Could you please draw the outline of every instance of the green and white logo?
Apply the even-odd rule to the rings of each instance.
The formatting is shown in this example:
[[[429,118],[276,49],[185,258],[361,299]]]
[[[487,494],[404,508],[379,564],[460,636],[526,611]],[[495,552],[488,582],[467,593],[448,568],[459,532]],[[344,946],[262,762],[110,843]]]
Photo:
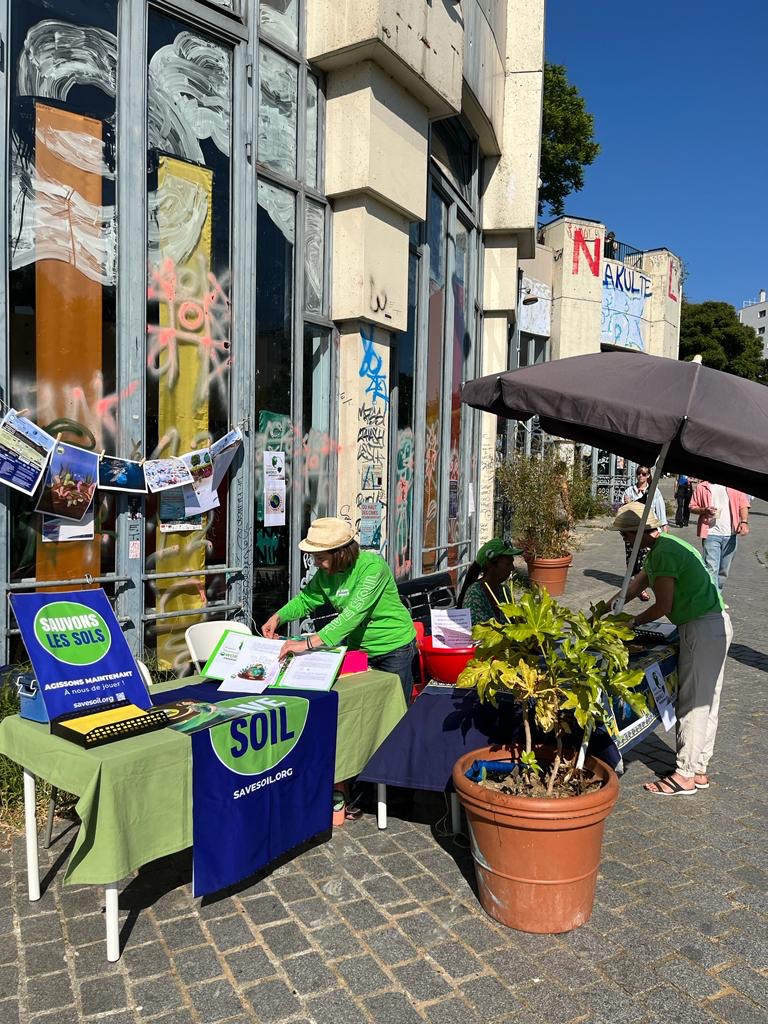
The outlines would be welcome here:
[[[111,635],[108,627],[102,616],[89,607],[78,602],[58,601],[42,607],[35,617],[34,630],[36,638],[45,651],[62,663],[74,666],[86,666],[95,663],[107,654],[111,645]]]
[[[282,697],[263,697],[256,701],[248,701],[248,714],[210,729],[211,744],[222,765],[239,775],[256,775],[269,771],[287,757],[300,739],[308,717],[310,703],[306,698],[286,696]],[[244,703],[241,699],[224,702],[224,706]]]

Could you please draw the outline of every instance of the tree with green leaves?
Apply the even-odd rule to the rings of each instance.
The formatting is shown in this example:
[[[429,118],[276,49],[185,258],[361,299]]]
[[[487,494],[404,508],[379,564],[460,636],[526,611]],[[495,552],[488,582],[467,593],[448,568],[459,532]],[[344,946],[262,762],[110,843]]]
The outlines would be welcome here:
[[[542,182],[539,192],[539,216],[546,205],[554,217],[563,215],[566,196],[582,189],[584,182],[583,168],[593,162],[599,153],[600,146],[594,139],[594,118],[587,110],[583,98],[576,87],[569,83],[565,66],[546,63],[544,73],[543,109],[540,177]]]
[[[748,379],[765,382],[766,362],[762,356],[762,344],[753,328],[740,322],[734,307],[726,302],[708,301],[701,303],[691,303],[683,300],[681,310],[681,321],[679,359],[689,360],[700,353],[704,365]]]

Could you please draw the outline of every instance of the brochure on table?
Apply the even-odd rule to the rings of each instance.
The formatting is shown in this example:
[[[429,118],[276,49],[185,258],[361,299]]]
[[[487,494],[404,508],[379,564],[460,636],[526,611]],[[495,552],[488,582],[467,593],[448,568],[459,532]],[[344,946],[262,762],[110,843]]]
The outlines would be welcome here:
[[[104,591],[100,588],[92,590],[20,594],[10,594],[9,600],[37,679],[39,696],[43,706],[33,709],[37,721],[45,721],[78,711],[84,713],[122,702],[130,702],[143,709],[151,708],[151,701],[135,661]]]
[[[261,693],[267,688],[299,689],[319,691],[330,691],[341,667],[346,651],[345,647],[319,650],[288,656],[283,662],[279,662],[279,654],[285,641],[281,639],[269,639],[228,630],[222,636],[201,673],[207,678],[223,680],[219,692]]]

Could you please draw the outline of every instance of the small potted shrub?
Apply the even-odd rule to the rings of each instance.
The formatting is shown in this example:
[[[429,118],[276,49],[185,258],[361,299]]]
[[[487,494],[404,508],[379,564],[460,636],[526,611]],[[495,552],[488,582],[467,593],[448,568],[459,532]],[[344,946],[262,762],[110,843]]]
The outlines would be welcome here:
[[[568,569],[572,561],[575,539],[572,530],[574,519],[570,499],[567,475],[569,468],[550,451],[544,454],[518,454],[497,468],[496,475],[497,498],[504,509],[511,517],[511,531],[505,529],[501,535],[511,533],[515,543],[523,549],[531,582],[544,587],[555,597],[564,593]]]
[[[636,691],[645,673],[629,670],[626,642],[634,636],[625,615],[605,615],[606,605],[592,606],[591,613],[573,612],[555,602],[546,590],[538,588],[499,605],[506,621],[489,620],[472,628],[477,653],[458,678],[459,687],[476,687],[480,701],[512,700],[521,708],[524,740],[503,750],[486,747],[463,756],[453,768],[453,783],[466,812],[481,904],[494,919],[521,931],[551,933],[569,931],[587,921],[591,913],[605,821],[618,796],[618,779],[610,767],[588,755],[582,768],[577,767],[580,736],[599,722],[614,727],[609,702],[626,702],[637,715],[646,711],[646,699]]]

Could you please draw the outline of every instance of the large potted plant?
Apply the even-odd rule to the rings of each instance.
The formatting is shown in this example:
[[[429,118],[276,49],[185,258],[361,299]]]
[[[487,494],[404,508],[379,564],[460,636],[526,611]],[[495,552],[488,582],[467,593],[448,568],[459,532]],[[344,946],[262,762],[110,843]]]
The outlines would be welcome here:
[[[528,567],[529,579],[548,590],[553,597],[564,593],[568,569],[572,561],[575,540],[572,530],[574,519],[569,494],[568,467],[551,452],[527,455],[519,453],[496,469],[496,491],[501,519],[511,521],[511,530],[502,528],[498,535],[511,534],[514,541],[521,548]]]
[[[604,604],[593,606],[591,613],[573,612],[555,602],[542,587],[499,605],[505,621],[491,620],[473,627],[477,653],[458,678],[458,687],[476,687],[480,701],[514,700],[521,709],[524,739],[506,749],[482,748],[462,757],[453,768],[453,783],[467,815],[480,899],[485,910],[498,921],[521,931],[551,933],[569,931],[587,921],[591,913],[605,821],[618,796],[618,781],[611,767],[588,755],[582,768],[577,767],[580,734],[601,722],[615,728],[609,702],[624,701],[639,715],[646,710],[645,698],[636,691],[645,673],[629,670],[626,642],[634,636],[624,615],[607,615]]]

